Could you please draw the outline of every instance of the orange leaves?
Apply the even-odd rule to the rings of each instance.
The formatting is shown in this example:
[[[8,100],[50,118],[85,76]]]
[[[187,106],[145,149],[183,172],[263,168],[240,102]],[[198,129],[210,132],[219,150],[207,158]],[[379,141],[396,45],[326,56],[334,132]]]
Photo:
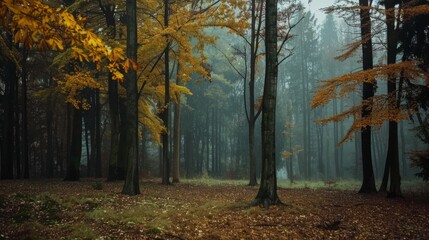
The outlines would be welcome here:
[[[423,72],[418,69],[418,63],[414,61],[406,61],[400,63],[385,65],[387,66],[378,67],[368,70],[349,74],[321,82],[322,83],[317,90],[313,98],[311,105],[312,108],[316,108],[326,104],[335,98],[341,98],[358,89],[362,83],[366,82],[375,84],[376,80],[386,80],[388,76],[398,78],[401,76],[408,79],[424,79],[429,84],[429,74]]]
[[[404,62],[378,67],[369,70],[348,74],[322,82],[315,94],[310,107],[314,108],[321,107],[336,98],[342,98],[355,91],[361,88],[362,83],[367,82],[375,84],[377,80],[397,79],[402,78],[417,82],[429,86],[429,74],[419,69],[419,63],[415,61],[404,61]],[[372,126],[378,126],[387,121],[399,121],[407,119],[412,110],[412,106],[397,106],[396,101],[396,92],[392,95],[377,95],[365,101],[358,105],[353,106],[347,110],[339,114],[333,116],[318,120],[319,123],[336,122],[341,121],[347,118],[353,118],[354,122],[346,134],[340,142],[340,144],[351,138],[354,131],[359,130],[363,127]],[[371,108],[371,114],[363,119],[361,116],[362,109]],[[390,101],[394,100],[393,105]]]

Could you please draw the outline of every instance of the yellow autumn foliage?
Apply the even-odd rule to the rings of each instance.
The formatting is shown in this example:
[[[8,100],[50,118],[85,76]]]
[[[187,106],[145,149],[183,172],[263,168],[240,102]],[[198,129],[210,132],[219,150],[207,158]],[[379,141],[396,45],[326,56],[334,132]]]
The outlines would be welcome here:
[[[70,62],[92,62],[99,71],[107,61],[107,69],[112,73],[114,80],[122,80],[124,76],[121,72],[125,70],[128,65],[121,63],[125,60],[124,51],[120,48],[111,48],[98,36],[93,32],[84,27],[85,19],[81,16],[74,17],[70,12],[62,8],[54,8],[36,0],[2,0],[0,3],[0,18],[2,19],[0,26],[13,34],[13,40],[15,44],[29,49],[46,50],[51,50],[65,53],[55,64]],[[67,96],[67,101],[71,103],[76,107],[90,108],[83,100],[76,99],[77,92],[85,87],[94,88],[99,88],[99,83],[93,79],[92,75],[87,72],[78,72],[74,74],[66,74],[63,79],[60,79],[61,89]],[[68,60],[63,60],[65,56]]]

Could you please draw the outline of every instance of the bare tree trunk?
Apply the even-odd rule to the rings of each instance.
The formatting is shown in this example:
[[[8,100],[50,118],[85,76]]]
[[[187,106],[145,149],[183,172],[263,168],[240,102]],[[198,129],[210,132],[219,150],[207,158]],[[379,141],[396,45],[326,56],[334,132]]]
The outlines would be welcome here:
[[[123,180],[123,176],[120,176],[119,155],[120,128],[119,100],[118,91],[118,82],[112,79],[112,74],[108,72],[108,93],[109,99],[110,121],[110,147],[108,167],[108,173],[107,180],[110,181],[118,180],[122,178]],[[99,0],[99,4],[105,18],[107,27],[111,29],[110,36],[113,40],[116,36],[116,27],[115,12],[116,4],[111,4],[103,5],[101,0]]]
[[[275,153],[275,118],[277,86],[278,70],[277,41],[277,0],[266,0],[265,28],[266,30],[265,46],[266,50],[266,62],[265,79],[264,92],[262,106],[262,161],[261,184],[257,195],[253,204],[262,204],[266,209],[271,205],[282,204],[277,194],[276,160]]]
[[[402,196],[400,185],[401,183],[401,179],[399,169],[399,162],[398,139],[398,125],[396,121],[389,121],[389,127],[388,146],[386,164],[388,167],[390,175],[390,187],[388,195],[390,197],[395,197]],[[386,0],[384,3],[386,11],[387,39],[387,64],[396,64],[397,41],[397,37],[395,31],[395,1],[390,0]],[[397,102],[396,89],[396,78],[394,77],[388,76],[387,90],[389,97],[389,108],[395,109]]]
[[[52,95],[50,94],[47,99],[46,108],[46,120],[47,146],[46,151],[47,149],[46,164],[45,177],[50,178],[54,177],[53,176],[54,166],[54,158],[53,149],[54,151],[53,142],[53,113],[52,106],[53,108],[52,99]],[[49,86],[52,84],[48,84]]]
[[[255,124],[256,120],[255,115],[255,98],[254,94],[256,69],[256,56],[258,48],[256,42],[256,0],[252,0],[251,19],[251,41],[250,69],[249,94],[249,112],[248,116],[249,136],[249,186],[253,186],[257,185],[256,170],[255,145],[254,141],[255,137]],[[243,87],[246,88],[246,86]]]
[[[138,110],[137,75],[135,70],[131,67],[126,75],[125,85],[127,93],[127,109],[126,113],[127,133],[127,139],[128,161],[125,182],[122,191],[123,194],[132,195],[140,194],[139,183],[138,160]],[[136,0],[126,0],[127,26],[127,58],[137,62],[137,23],[136,12],[137,8],[136,4]]]
[[[14,179],[14,169],[13,164],[15,144],[14,135],[14,100],[13,102],[14,96],[15,84],[17,84],[16,66],[14,62],[10,60],[6,60],[4,64],[5,88],[3,103],[3,114],[4,118],[3,123],[3,138],[1,156],[1,179]],[[10,49],[12,48],[12,36],[7,32],[7,42]]]
[[[174,110],[174,127],[173,152],[173,183],[178,183],[181,181],[179,180],[180,174],[180,137],[181,139],[180,130],[180,96],[178,97],[178,101],[179,102],[175,103]],[[180,83],[179,73],[180,69],[180,64],[178,64],[176,78],[176,84],[179,85]],[[203,158],[201,158],[202,162]]]
[[[372,163],[371,148],[371,128],[372,127],[368,126],[361,129],[362,164],[363,174],[363,181],[359,193],[376,193],[375,181]],[[371,26],[370,13],[368,7],[368,0],[359,0],[360,10],[361,34],[362,39],[368,38],[368,40],[364,42],[362,46],[363,62],[363,70],[373,69],[372,43],[371,38]],[[372,84],[368,83],[363,83],[363,93],[362,100],[366,101],[371,98],[374,94],[374,88]],[[362,109],[362,114],[361,114],[363,118],[369,116],[371,112],[371,107]]]
[[[23,148],[22,152],[23,160],[23,169],[24,173],[23,174],[24,179],[28,179],[29,177],[29,161],[28,138],[28,131],[27,98],[27,60],[28,50],[24,48],[23,52],[22,61],[22,91],[21,95],[22,99],[22,136]]]
[[[93,107],[94,107],[95,114],[94,139],[94,149],[91,150],[94,151],[94,159],[93,159],[95,163],[95,176],[96,178],[100,178],[102,177],[102,173],[101,152],[101,146],[102,142],[101,133],[101,110],[100,101],[99,96],[100,98],[100,93],[98,89],[96,89],[94,93],[94,99],[95,103]]]
[[[66,175],[64,181],[79,181],[80,177],[80,169],[79,171],[80,165],[81,156],[82,142],[82,111],[79,109],[73,109],[73,117],[71,131],[71,139],[69,147],[69,152],[67,168]]]

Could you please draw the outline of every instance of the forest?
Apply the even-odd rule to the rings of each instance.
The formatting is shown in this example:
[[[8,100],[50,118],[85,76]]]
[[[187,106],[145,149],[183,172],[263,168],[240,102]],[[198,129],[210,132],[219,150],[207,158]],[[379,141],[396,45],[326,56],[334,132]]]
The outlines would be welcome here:
[[[368,239],[429,239],[429,114],[429,2],[425,0],[337,0],[333,1],[309,0],[43,0],[1,0],[0,9],[0,239]]]

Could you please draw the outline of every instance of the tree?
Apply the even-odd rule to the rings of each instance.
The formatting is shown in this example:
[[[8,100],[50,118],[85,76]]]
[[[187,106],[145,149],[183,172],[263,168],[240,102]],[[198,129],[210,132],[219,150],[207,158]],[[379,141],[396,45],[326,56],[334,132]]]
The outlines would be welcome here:
[[[429,52],[426,50],[429,49],[429,42],[426,40],[429,34],[427,30],[429,27],[429,13],[428,15],[429,5],[424,1],[406,1],[403,6],[405,10],[402,30],[397,38],[400,44],[399,49],[403,50],[402,62],[416,58],[420,60],[420,66],[421,70],[427,72],[429,69]],[[426,144],[426,149],[415,149],[410,153],[411,165],[420,168],[420,172],[414,174],[427,182],[429,178],[429,162],[428,158],[429,132],[429,119],[428,114],[429,98],[428,89],[424,83],[420,82],[413,82],[406,78],[402,78],[403,89],[402,96],[409,106],[414,106],[414,113],[411,117],[412,122],[417,123],[417,127],[413,129],[420,140]]]
[[[67,160],[68,164],[67,165],[67,171],[64,180],[69,181],[80,181],[80,162],[81,158],[82,140],[82,110],[74,108],[73,111],[71,130],[72,134],[71,135],[71,139],[68,159]]]
[[[259,45],[259,41],[261,37],[261,33],[263,6],[264,1],[258,1],[259,5],[257,8],[256,4],[256,0],[251,0],[251,26],[250,59],[250,68],[249,91],[249,111],[245,108],[248,123],[249,131],[249,186],[253,186],[257,185],[256,172],[255,143],[255,124],[258,117],[261,112],[262,108],[260,106],[255,116],[255,82],[256,76],[257,60]],[[258,19],[258,25],[255,24]]]
[[[390,174],[390,185],[389,196],[391,197],[402,196],[400,185],[401,180],[400,176],[399,167],[398,135],[398,125],[396,121],[389,120],[389,127],[388,146],[386,164],[382,185],[379,191],[385,191]],[[396,64],[397,48],[397,36],[395,28],[396,16],[396,0],[385,0],[384,3],[386,14],[386,20],[385,18],[387,33],[386,32],[387,48],[387,64]],[[387,89],[389,109],[396,109],[398,99],[396,86],[397,84],[397,80],[396,76],[388,76]]]
[[[372,165],[371,142],[371,126],[366,126],[361,129],[361,151],[363,171],[362,185],[359,191],[361,193],[375,193],[376,191],[374,174]],[[370,9],[368,7],[368,0],[359,0],[360,12],[360,24],[362,44],[362,62],[364,71],[373,68],[372,40],[371,29]],[[364,82],[362,90],[362,102],[364,103],[371,100],[374,95],[374,86],[369,82]],[[370,105],[362,108],[361,118],[365,118],[371,114],[372,107]]]
[[[321,33],[320,42],[322,50],[321,62],[323,75],[323,79],[328,79],[336,76],[339,74],[338,70],[335,66],[335,54],[338,49],[339,43],[338,28],[334,18],[333,14],[328,14],[325,19],[325,21],[322,26]],[[335,172],[334,176],[337,178],[341,177],[342,172],[340,168],[342,159],[340,159],[339,152],[339,148],[342,146],[334,146],[334,166]],[[337,144],[339,139],[339,127],[337,122],[334,122],[333,127],[333,138],[334,144]],[[332,103],[332,110],[334,116],[338,113],[338,101],[334,100]],[[308,142],[303,148],[309,147]],[[329,168],[328,170],[327,177],[329,177]],[[325,160],[329,161],[329,158]]]
[[[14,167],[15,147],[15,143],[14,126],[17,121],[15,121],[15,105],[13,100],[15,95],[15,91],[17,91],[17,84],[18,80],[17,75],[17,62],[13,61],[12,55],[10,55],[10,58],[5,61],[3,69],[4,71],[4,77],[5,91],[2,102],[3,112],[3,119],[2,123],[3,127],[3,136],[1,150],[1,179],[14,179]],[[0,41],[7,43],[6,47],[8,51],[12,52],[13,46],[12,36],[10,33],[6,33],[6,39],[0,38]]]
[[[70,61],[87,62],[91,60],[99,70],[101,67],[101,63],[105,58],[110,61],[109,69],[114,75],[116,79],[120,79],[123,75],[118,70],[123,67],[119,63],[123,58],[119,50],[115,48],[111,49],[96,35],[83,27],[83,18],[79,16],[76,18],[65,9],[54,9],[38,1],[29,0],[11,1],[7,0],[0,3],[0,17],[7,20],[1,23],[2,30],[10,36],[11,42],[14,46],[18,46],[24,49],[35,49],[41,51],[52,50],[56,52],[62,52],[66,55]],[[64,77],[72,82],[64,82],[61,88],[67,96],[67,101],[78,107],[83,102],[75,98],[79,89],[83,86],[87,86],[94,87],[94,81],[86,82],[87,78],[81,74],[77,74],[72,77]],[[20,144],[17,135],[20,131],[17,126],[15,133],[15,137],[16,141],[7,141],[14,144],[8,151],[17,152]],[[17,170],[19,173],[22,167],[18,158],[10,157],[12,158],[2,158],[2,163],[9,159],[18,163]],[[49,169],[52,169],[52,149],[49,149]],[[17,91],[15,91],[15,98],[9,98],[18,104]],[[48,130],[48,141],[52,140],[51,135],[51,129]],[[13,83],[17,90],[18,83],[17,78]],[[17,60],[13,62],[17,67],[20,61]],[[16,111],[13,115],[17,117],[19,113]],[[28,168],[27,162],[24,169]],[[2,171],[8,169],[2,167]],[[3,37],[0,41],[3,43]]]
[[[252,202],[256,205],[262,204],[266,209],[271,205],[275,205],[282,204],[277,194],[276,160],[275,155],[275,118],[276,102],[278,61],[277,44],[277,0],[266,0],[265,28],[266,34],[265,40],[266,58],[265,78],[264,91],[262,103],[262,127],[261,131],[262,137],[262,167],[260,188],[254,202]]]
[[[169,150],[169,133],[168,131],[169,127],[168,122],[169,124],[169,112],[170,90],[170,68],[169,61],[170,43],[166,35],[166,46],[164,52],[164,67],[165,65],[164,72],[164,104],[162,108],[161,114],[161,118],[163,121],[164,125],[167,129],[162,136],[162,184],[170,184],[170,173]],[[169,0],[164,0],[164,27],[167,28],[169,27],[168,23],[169,19]]]
[[[293,46],[294,53],[284,65],[280,75],[280,79],[284,78],[288,82],[283,82],[279,91],[285,90],[285,94],[289,94],[293,107],[290,112],[285,108],[280,108],[279,111],[284,111],[285,119],[292,119],[286,115],[294,114],[296,118],[302,117],[302,120],[297,120],[294,130],[299,132],[295,135],[301,135],[303,150],[300,154],[303,158],[301,162],[301,174],[309,179],[312,175],[312,159],[319,159],[319,174],[324,175],[323,166],[322,168],[324,158],[322,154],[315,155],[316,146],[316,142],[311,142],[315,125],[311,123],[314,118],[309,110],[309,104],[313,86],[317,79],[321,78],[320,59],[320,49],[318,33],[315,28],[317,24],[315,16],[311,12],[303,11],[297,15],[297,20],[302,19],[292,33],[294,37],[290,40],[290,46]],[[289,106],[289,102],[279,102],[280,106]],[[317,145],[320,152],[323,148]],[[324,130],[320,127],[319,132]],[[327,47],[322,44],[323,48]],[[313,113],[317,114],[321,111]],[[280,101],[284,100],[281,97]],[[299,175],[298,171],[296,174]]]
[[[136,67],[129,68],[126,77],[125,85],[127,93],[127,99],[126,101],[127,105],[126,112],[127,120],[126,118],[127,126],[127,143],[128,159],[126,177],[122,192],[123,193],[129,195],[135,195],[140,194],[139,183],[138,160],[138,103],[137,80]],[[127,0],[126,3],[127,29],[127,58],[134,62],[137,62],[137,19],[136,15],[137,7],[136,0]]]

